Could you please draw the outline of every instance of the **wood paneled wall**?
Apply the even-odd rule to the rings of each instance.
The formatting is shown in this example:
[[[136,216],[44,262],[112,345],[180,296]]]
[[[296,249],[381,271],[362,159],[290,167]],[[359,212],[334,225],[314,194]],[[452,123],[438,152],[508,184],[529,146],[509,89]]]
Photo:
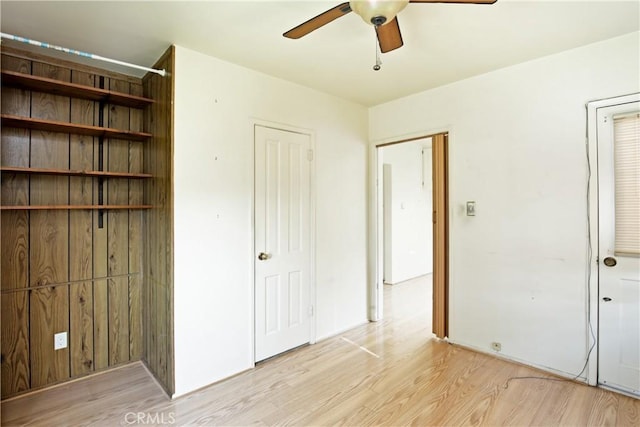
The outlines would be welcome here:
[[[143,315],[145,328],[144,345],[144,358],[148,367],[171,396],[174,392],[173,309],[173,198],[172,190],[173,176],[172,166],[173,144],[173,127],[174,49],[172,46],[153,67],[166,70],[168,74],[165,78],[155,74],[148,74],[143,80],[145,95],[157,101],[152,106],[148,107],[145,116],[145,129],[154,135],[150,142],[151,148],[144,151],[144,162],[153,178],[145,182],[144,202],[155,207],[147,212],[145,227],[147,248],[144,265],[145,284],[143,294]]]
[[[98,210],[48,210],[34,211],[1,211],[1,393],[3,398],[84,375],[141,358],[146,344],[143,338],[142,303],[145,212],[140,210],[106,211],[100,227]],[[1,165],[86,170],[98,170],[98,157],[102,154],[106,171],[143,172],[148,143],[105,138],[101,154],[97,137],[29,130],[3,126],[1,134]],[[27,204],[94,204],[98,202],[98,182],[97,178],[16,174],[2,172],[1,203],[6,205]],[[138,95],[143,95],[142,80],[104,72],[81,66],[76,68],[70,63],[27,54],[8,53],[2,53],[2,69]],[[99,126],[100,106],[97,102],[2,86],[2,113]],[[107,179],[104,185],[104,202],[112,204],[140,204],[145,196],[141,180]],[[104,126],[136,131],[143,131],[145,110],[106,104],[103,114]],[[54,351],[54,333],[68,331],[68,348]]]

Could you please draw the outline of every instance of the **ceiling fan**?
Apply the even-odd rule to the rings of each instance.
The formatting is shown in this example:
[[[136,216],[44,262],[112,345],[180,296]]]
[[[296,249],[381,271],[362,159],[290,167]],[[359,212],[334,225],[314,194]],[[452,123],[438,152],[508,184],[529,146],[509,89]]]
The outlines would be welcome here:
[[[402,46],[403,42],[396,15],[410,3],[457,3],[480,4],[493,4],[498,0],[355,0],[342,3],[320,14],[284,33],[283,36],[292,39],[298,39],[352,11],[362,17],[365,22],[374,26],[381,52],[386,53]]]

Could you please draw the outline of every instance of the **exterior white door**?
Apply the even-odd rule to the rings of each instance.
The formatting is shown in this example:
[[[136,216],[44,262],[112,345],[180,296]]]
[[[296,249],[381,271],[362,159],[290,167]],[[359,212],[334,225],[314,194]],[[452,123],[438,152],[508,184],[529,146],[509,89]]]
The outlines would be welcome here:
[[[599,286],[599,337],[598,382],[603,385],[640,396],[640,236],[638,232],[640,223],[640,126],[636,126],[634,131],[625,131],[634,142],[621,142],[620,118],[640,113],[640,107],[638,101],[597,109],[599,220],[599,248],[598,252]]]
[[[310,342],[310,318],[312,311],[310,300],[311,261],[310,254],[310,177],[312,154],[309,135],[255,125],[255,319],[255,362],[260,361],[293,348]]]

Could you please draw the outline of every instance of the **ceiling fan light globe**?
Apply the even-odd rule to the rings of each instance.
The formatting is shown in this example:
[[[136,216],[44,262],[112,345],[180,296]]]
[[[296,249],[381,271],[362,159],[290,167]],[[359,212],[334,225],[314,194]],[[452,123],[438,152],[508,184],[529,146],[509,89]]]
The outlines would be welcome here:
[[[376,25],[375,22],[381,22],[380,16],[384,18],[384,23],[390,22],[409,2],[409,0],[353,0],[349,2],[351,9],[363,19],[367,24]]]

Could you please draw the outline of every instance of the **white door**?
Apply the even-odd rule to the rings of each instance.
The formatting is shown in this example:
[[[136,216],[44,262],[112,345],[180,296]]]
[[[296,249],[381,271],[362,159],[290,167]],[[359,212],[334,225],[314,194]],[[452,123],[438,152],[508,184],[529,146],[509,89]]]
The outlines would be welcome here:
[[[312,313],[310,302],[310,164],[312,157],[309,135],[255,125],[255,134],[255,361],[260,361],[306,343],[310,342],[310,317]]]
[[[640,396],[640,227],[640,137],[640,126],[623,131],[621,120],[639,115],[640,109],[638,101],[597,109],[599,212],[599,342],[598,383]]]

